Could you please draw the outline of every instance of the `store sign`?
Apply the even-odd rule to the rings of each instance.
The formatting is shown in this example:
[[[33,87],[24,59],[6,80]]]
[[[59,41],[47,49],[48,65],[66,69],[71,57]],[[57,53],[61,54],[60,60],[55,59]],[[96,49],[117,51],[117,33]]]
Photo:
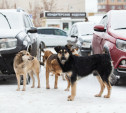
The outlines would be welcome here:
[[[86,17],[86,13],[84,12],[45,12],[45,17],[67,17],[78,18],[82,17],[80,18],[84,17],[82,18]]]

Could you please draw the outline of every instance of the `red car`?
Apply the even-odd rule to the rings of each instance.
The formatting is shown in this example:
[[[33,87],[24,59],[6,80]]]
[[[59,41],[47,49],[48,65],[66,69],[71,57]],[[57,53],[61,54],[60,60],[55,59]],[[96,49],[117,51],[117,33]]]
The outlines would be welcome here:
[[[94,27],[94,31],[95,31],[93,35],[92,46],[92,50],[93,54],[97,54],[108,53],[110,56],[113,62],[114,71],[113,72],[113,84],[117,83],[119,79],[125,76],[126,78],[126,10],[111,10],[103,17],[99,25],[97,25]]]

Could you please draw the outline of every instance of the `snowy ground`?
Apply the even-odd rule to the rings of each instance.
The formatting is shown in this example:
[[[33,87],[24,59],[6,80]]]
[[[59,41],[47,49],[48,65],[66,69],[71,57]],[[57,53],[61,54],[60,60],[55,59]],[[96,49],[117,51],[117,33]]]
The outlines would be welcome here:
[[[41,81],[41,88],[36,88],[37,86],[37,79],[36,82],[36,86],[34,89],[30,88],[31,86],[31,82],[30,84],[26,86],[26,90],[25,92],[21,91],[16,91],[17,85],[16,79],[12,79],[5,81],[0,81],[0,113],[126,113],[126,86],[114,86],[112,87],[112,91],[111,98],[107,99],[103,98],[103,96],[101,97],[94,97],[94,95],[98,93],[100,89],[99,84],[96,78],[91,74],[90,76],[80,79],[77,83],[77,96],[76,96],[74,101],[67,101],[67,96],[70,95],[70,91],[68,92],[64,91],[67,85],[67,82],[62,80],[62,79],[61,75],[59,78],[58,85],[58,89],[54,89],[54,76],[50,76],[50,89],[47,90],[45,87],[45,68],[41,66],[41,71],[40,75]],[[107,93],[106,89],[103,94]]]

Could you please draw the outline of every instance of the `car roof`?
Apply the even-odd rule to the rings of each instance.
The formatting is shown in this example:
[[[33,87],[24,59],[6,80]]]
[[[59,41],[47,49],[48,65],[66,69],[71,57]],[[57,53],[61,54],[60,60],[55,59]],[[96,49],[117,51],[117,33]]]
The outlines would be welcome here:
[[[27,13],[22,9],[0,9],[1,14],[2,13],[7,13],[5,12],[9,13],[13,13],[26,14],[28,15],[28,13]]]

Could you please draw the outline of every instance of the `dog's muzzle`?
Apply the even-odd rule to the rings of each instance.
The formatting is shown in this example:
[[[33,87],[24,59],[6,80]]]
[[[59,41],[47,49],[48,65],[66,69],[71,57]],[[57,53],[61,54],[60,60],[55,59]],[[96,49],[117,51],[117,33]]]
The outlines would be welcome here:
[[[33,60],[34,58],[35,57],[31,57],[27,60]]]
[[[63,65],[66,61],[66,58],[64,57],[63,58],[62,56],[61,61]]]

